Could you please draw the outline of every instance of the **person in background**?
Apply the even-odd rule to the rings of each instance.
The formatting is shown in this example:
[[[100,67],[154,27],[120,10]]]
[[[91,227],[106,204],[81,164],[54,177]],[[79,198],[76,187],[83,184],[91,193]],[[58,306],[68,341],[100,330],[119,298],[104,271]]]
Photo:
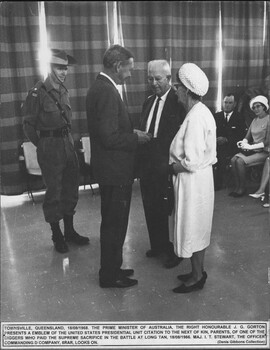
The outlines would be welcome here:
[[[269,154],[266,150],[269,144],[269,116],[268,112],[269,108],[268,102],[266,96],[258,95],[250,101],[250,109],[252,109],[255,115],[255,117],[252,122],[245,137],[242,141],[237,141],[237,147],[242,150],[231,159],[232,169],[235,181],[235,190],[230,193],[229,195],[236,198],[244,195],[246,190],[246,165],[250,166],[259,162],[264,163]]]
[[[165,265],[166,268],[172,268],[180,263],[180,259],[175,255],[172,244],[169,240],[168,219],[166,195],[167,187],[167,169],[170,143],[178,130],[185,116],[185,111],[183,106],[177,103],[177,98],[174,90],[171,85],[171,69],[169,63],[165,60],[153,60],[148,63],[148,83],[154,93],[147,98],[143,105],[142,109],[140,125],[139,129],[143,130],[151,134],[152,138],[150,142],[139,147],[138,155],[139,173],[141,192],[145,215],[149,236],[151,249],[146,252],[146,256],[150,258],[165,254],[166,258]]]
[[[217,138],[217,157],[218,161],[215,167],[215,174],[214,178],[215,182],[215,190],[219,190],[222,189],[223,183],[223,178],[226,168],[228,162],[228,158],[230,159],[238,152],[237,141],[243,138],[246,132],[245,127],[245,123],[243,118],[240,113],[235,110],[236,104],[236,99],[234,93],[228,93],[223,100],[223,110],[214,114],[215,119],[217,128],[216,130]]]
[[[135,154],[138,144],[142,144],[150,141],[150,136],[139,130],[134,130],[125,105],[118,90],[116,85],[123,85],[126,79],[130,77],[134,64],[134,58],[130,51],[119,45],[112,45],[105,53],[103,59],[103,71],[99,74],[87,93],[86,102],[86,108],[91,147],[91,160],[94,176],[99,185],[101,200],[101,213],[100,242],[101,254],[99,276],[99,283],[101,288],[124,288],[136,285],[138,281],[129,277],[134,274],[134,269],[121,269],[123,258],[123,246],[126,236],[134,175],[134,166]]]
[[[256,192],[252,194],[249,194],[249,196],[256,199],[259,198],[263,198],[264,203],[263,204],[264,207],[267,208],[269,207],[269,183],[270,167],[270,163],[269,156],[265,161],[263,169],[262,174],[260,185]]]
[[[28,139],[37,147],[37,159],[42,172],[43,180],[46,187],[46,192],[43,205],[43,209],[45,220],[50,224],[52,232],[52,239],[56,250],[61,253],[65,253],[69,250],[66,242],[72,242],[79,245],[84,245],[89,244],[89,238],[79,235],[75,230],[73,226],[73,218],[78,200],[79,178],[79,168],[77,156],[74,147],[74,143],[71,134],[71,119],[72,115],[68,92],[64,84],[69,66],[76,63],[75,59],[62,50],[52,48],[51,53],[50,66],[51,70],[45,81],[39,81],[28,93],[24,106],[23,130]],[[59,223],[63,218],[64,222],[64,236],[63,236]]]
[[[216,126],[214,118],[211,112],[201,101],[203,96],[207,93],[209,86],[208,78],[202,70],[194,63],[184,63],[178,71],[179,86],[177,91],[178,101],[185,105],[187,112],[184,122],[172,141],[170,148],[169,165],[169,171],[173,176],[175,206],[170,219],[170,237],[174,245],[175,254],[183,258],[190,258],[192,269],[190,273],[177,276],[182,283],[172,291],[176,293],[189,293],[203,288],[207,277],[204,267],[205,252],[210,243],[214,205],[214,184],[212,167],[216,162]]]
[[[250,101],[255,97],[261,95],[265,97],[269,100],[270,100],[270,67],[267,68],[269,69],[265,71],[265,77],[262,82],[260,86],[250,87],[246,89],[240,97],[239,100],[237,107],[237,111],[244,117],[247,128],[249,127],[254,117],[254,113],[253,112],[250,108]]]

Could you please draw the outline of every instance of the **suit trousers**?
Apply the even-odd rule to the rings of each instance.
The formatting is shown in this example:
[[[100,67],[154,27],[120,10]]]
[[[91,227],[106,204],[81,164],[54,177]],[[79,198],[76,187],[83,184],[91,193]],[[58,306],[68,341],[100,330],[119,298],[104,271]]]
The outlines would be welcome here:
[[[128,185],[117,186],[103,185],[99,185],[101,200],[101,215],[100,240],[101,254],[99,276],[101,282],[108,283],[112,282],[118,279],[120,270],[123,260],[123,249],[128,223],[132,190],[132,184]]]
[[[236,147],[231,145],[231,144],[226,143],[221,145],[217,145],[217,159],[218,161],[216,165],[215,184],[217,186],[222,186],[223,182],[224,175],[226,172],[226,167],[230,164],[230,160],[238,151]]]
[[[50,223],[57,222],[62,219],[64,215],[74,216],[76,206],[78,201],[79,177],[79,168],[78,159],[73,145],[73,141],[70,135],[63,137],[45,137],[40,139],[37,146],[37,156],[46,188],[43,206],[45,221]]]
[[[173,248],[172,244],[169,240],[168,215],[167,201],[164,198],[164,186],[156,176],[155,172],[149,172],[142,176],[140,180],[140,184],[143,204],[148,231],[149,235],[151,251],[152,250],[159,252],[164,252],[169,255],[173,255]]]

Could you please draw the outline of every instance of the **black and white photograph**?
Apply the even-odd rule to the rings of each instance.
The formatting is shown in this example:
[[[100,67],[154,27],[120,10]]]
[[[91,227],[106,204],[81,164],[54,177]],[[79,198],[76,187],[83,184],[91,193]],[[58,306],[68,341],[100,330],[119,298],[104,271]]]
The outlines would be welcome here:
[[[270,230],[269,187],[270,165],[270,1],[0,1],[1,121],[0,125],[1,175],[1,311],[1,349],[210,349],[214,348],[269,349],[270,345]]]

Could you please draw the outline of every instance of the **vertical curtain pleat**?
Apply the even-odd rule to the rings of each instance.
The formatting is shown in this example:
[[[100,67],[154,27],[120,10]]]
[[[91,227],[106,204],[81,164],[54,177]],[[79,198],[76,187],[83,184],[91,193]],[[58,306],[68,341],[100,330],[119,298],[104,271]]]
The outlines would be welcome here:
[[[255,86],[261,86],[261,80],[262,70],[264,63],[264,51],[265,49],[263,41],[264,21],[264,1],[221,1],[223,47],[223,73],[222,75],[224,94],[229,91],[234,91],[239,95],[246,87]],[[269,46],[268,48],[268,56],[269,54]]]
[[[127,84],[127,96],[131,112],[136,123],[138,119],[142,103],[149,92],[147,84],[147,62],[154,59],[166,59],[172,64],[172,79],[174,82],[176,73],[182,64],[186,62],[193,62],[199,65],[206,73],[210,81],[210,86],[209,91],[204,99],[205,103],[210,107],[215,104],[217,85],[217,76],[218,72],[216,62],[217,57],[219,20],[218,19],[218,2],[204,1],[182,1],[120,1],[121,9],[121,17],[123,37],[125,45],[133,50],[135,58],[135,69],[131,79],[131,84]]]
[[[23,170],[19,161],[20,147],[25,138],[22,128],[22,114],[21,105],[24,101],[28,91],[40,78],[38,69],[37,52],[39,47],[38,2],[3,2],[0,4],[1,16],[1,28],[0,32],[1,40],[0,44],[1,52],[0,58],[1,80],[1,142],[1,194],[19,194],[24,192],[27,188]]]
[[[66,84],[69,91],[72,110],[73,112],[72,131],[75,142],[84,134],[88,132],[85,107],[85,100],[88,88],[94,81],[97,75],[102,69],[102,61],[103,55],[108,46],[108,38],[106,8],[106,2],[92,1],[87,2],[81,1],[71,1],[69,2],[55,1],[45,3],[45,8],[48,38],[49,47],[54,48],[63,49],[77,60],[77,65],[69,67]]]
[[[270,1],[266,1],[266,16],[265,31],[264,52],[264,56],[263,60],[264,60],[262,71],[262,80],[267,91],[267,95],[269,103],[270,103]]]

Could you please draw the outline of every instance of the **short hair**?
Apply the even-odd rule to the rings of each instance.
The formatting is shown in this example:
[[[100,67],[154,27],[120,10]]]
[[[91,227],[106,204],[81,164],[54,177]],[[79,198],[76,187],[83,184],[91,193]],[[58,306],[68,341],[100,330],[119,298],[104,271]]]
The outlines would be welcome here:
[[[166,75],[171,77],[171,69],[170,65],[168,61],[163,59],[159,59],[161,60],[153,60],[148,62],[148,71],[152,69],[152,67],[156,65],[160,65],[166,73]]]
[[[114,65],[119,62],[125,62],[134,57],[130,50],[129,50],[125,48],[120,45],[113,45],[107,49],[103,57],[103,64],[105,68],[113,68]]]
[[[223,101],[225,98],[226,97],[232,97],[230,96],[234,97],[234,101],[236,102],[236,95],[234,93],[230,92],[228,93],[224,96]]]

